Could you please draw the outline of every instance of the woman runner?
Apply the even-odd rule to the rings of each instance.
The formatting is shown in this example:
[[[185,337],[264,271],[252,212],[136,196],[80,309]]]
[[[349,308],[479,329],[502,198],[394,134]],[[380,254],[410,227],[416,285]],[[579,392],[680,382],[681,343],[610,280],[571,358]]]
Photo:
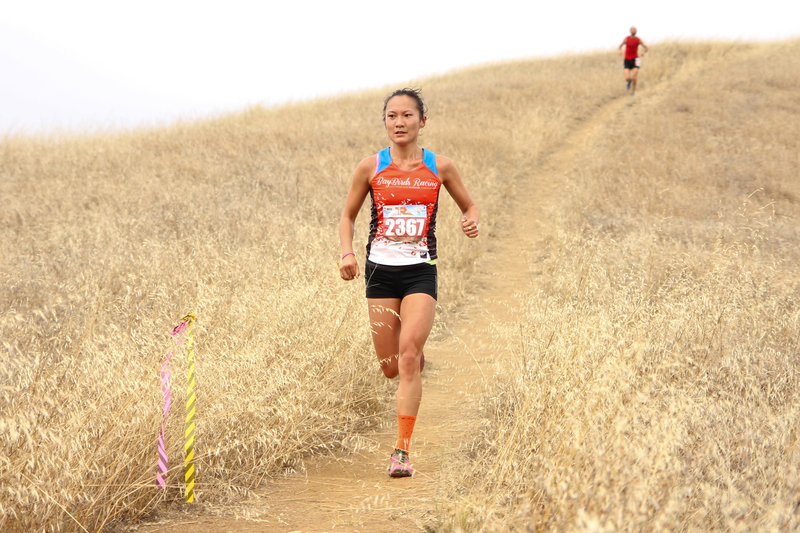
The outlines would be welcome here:
[[[356,168],[340,221],[339,232],[341,251],[340,276],[346,281],[359,277],[359,267],[353,248],[354,222],[368,192],[371,199],[371,223],[366,251],[365,272],[366,291],[373,341],[380,367],[387,378],[399,377],[396,398],[398,425],[398,437],[390,459],[389,476],[404,477],[414,474],[409,459],[410,441],[422,397],[421,369],[424,363],[423,347],[433,326],[437,295],[437,249],[435,231],[437,219],[439,189],[443,185],[462,212],[461,229],[468,238],[478,237],[478,210],[452,161],[419,146],[418,137],[427,120],[424,103],[418,90],[405,88],[393,92],[384,100],[383,120],[391,145],[376,154],[364,158]]]

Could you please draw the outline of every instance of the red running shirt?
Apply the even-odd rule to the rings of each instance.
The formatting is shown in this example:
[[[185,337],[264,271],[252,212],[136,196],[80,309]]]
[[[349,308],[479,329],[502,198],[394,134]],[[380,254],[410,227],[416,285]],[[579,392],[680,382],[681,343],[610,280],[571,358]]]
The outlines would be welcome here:
[[[632,60],[638,58],[638,50],[641,40],[637,37],[631,36],[626,37],[625,60]]]
[[[413,171],[400,170],[392,161],[388,146],[377,154],[376,171],[370,182],[371,210],[370,232],[367,247],[367,258],[375,264],[402,266],[422,263],[437,259],[435,230],[439,191],[441,184],[436,166],[436,155],[432,152],[423,149],[423,163]]]

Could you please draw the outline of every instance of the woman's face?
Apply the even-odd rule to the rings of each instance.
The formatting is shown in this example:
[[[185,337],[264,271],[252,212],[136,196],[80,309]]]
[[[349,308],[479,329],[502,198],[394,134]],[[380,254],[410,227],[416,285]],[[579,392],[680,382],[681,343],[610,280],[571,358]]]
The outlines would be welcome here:
[[[425,124],[425,118],[420,116],[420,112],[417,106],[417,101],[413,97],[405,95],[398,95],[389,100],[386,107],[385,120],[385,124],[389,138],[393,143],[400,144],[408,144],[417,140],[419,131]]]

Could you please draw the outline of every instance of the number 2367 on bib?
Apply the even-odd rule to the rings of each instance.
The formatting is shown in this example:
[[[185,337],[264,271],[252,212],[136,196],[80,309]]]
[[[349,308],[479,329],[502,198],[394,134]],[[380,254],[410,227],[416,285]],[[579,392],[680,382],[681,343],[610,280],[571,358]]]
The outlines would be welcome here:
[[[383,210],[384,232],[385,237],[391,240],[402,241],[416,241],[422,238],[427,217],[426,205],[395,205],[393,206],[384,206]]]

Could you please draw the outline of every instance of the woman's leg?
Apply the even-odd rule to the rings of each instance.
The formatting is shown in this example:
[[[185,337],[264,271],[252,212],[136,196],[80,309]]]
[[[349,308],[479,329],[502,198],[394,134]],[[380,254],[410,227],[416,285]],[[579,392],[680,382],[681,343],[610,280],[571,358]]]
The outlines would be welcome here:
[[[387,378],[393,378],[398,376],[398,361],[401,327],[400,314],[402,301],[398,298],[370,298],[368,301],[371,332],[374,346],[381,369]]]
[[[373,341],[381,368],[387,378],[399,377],[397,393],[398,437],[390,462],[389,475],[393,477],[403,477],[412,476],[413,472],[408,456],[410,441],[420,404],[422,391],[420,361],[425,342],[432,328],[435,312],[436,300],[426,293],[413,293],[401,299],[368,299],[370,321]]]
[[[433,297],[425,293],[414,293],[406,296],[401,302],[399,312],[401,325],[399,337],[399,358],[397,364],[399,379],[397,394],[397,415],[416,416],[421,402],[422,390],[420,367],[420,356],[433,325],[435,313],[436,301]]]

